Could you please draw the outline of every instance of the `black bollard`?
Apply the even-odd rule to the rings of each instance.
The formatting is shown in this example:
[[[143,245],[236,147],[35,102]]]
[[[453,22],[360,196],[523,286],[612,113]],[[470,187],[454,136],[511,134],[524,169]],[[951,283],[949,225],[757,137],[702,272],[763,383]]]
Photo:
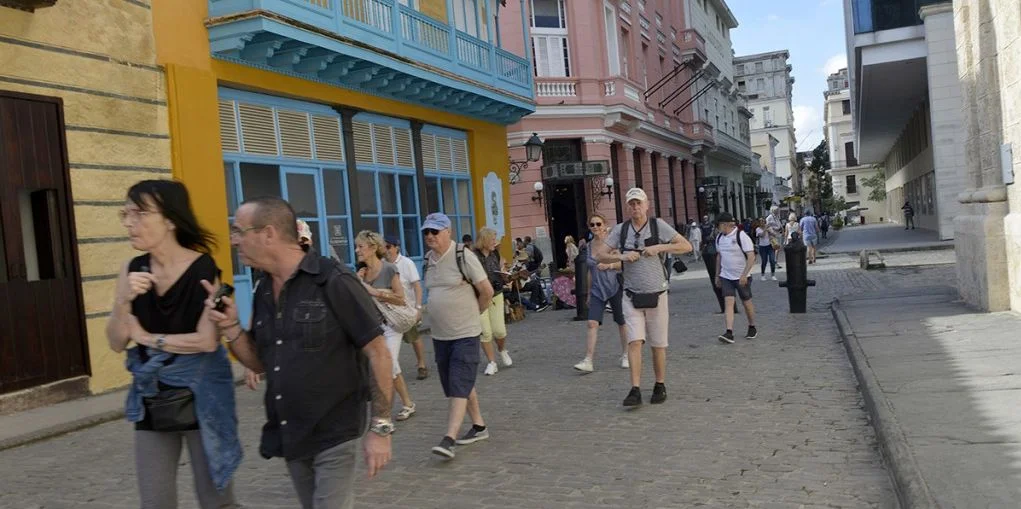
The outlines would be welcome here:
[[[573,261],[575,269],[575,288],[573,292],[576,299],[576,317],[572,320],[577,321],[588,321],[588,301],[589,285],[588,283],[589,273],[587,261],[587,250],[581,250],[578,255]]]
[[[788,289],[789,313],[807,313],[807,287],[815,286],[816,282],[807,278],[807,250],[798,233],[792,233],[790,242],[784,248],[787,267],[787,280],[779,283],[780,287]]]

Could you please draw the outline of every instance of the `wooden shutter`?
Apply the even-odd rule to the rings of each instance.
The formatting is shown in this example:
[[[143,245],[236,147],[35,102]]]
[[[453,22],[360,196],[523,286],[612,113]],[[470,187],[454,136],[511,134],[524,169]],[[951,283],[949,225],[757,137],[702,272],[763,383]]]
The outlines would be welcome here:
[[[313,132],[315,147],[315,157],[320,160],[343,161],[343,149],[339,118],[315,115],[313,115],[312,120]]]
[[[394,154],[394,144],[392,131],[390,126],[382,124],[372,124],[375,161],[379,164],[393,166],[395,161]]]
[[[393,128],[396,153],[396,164],[403,167],[414,168],[414,159],[412,141],[412,135],[410,129],[398,128]]]
[[[451,140],[453,152],[453,161],[452,168],[454,172],[469,174],[469,163],[467,145],[466,140]]]
[[[238,107],[240,119],[243,144],[243,150],[248,153],[275,156],[279,155],[273,110],[269,107],[243,103],[239,103]]]
[[[312,159],[311,136],[309,125],[309,114],[302,112],[278,109],[277,113],[280,136],[281,151],[284,156],[307,159]]]
[[[371,125],[367,123],[358,121],[353,121],[353,134],[355,145],[355,158],[357,163],[368,163],[370,164],[374,162],[373,153]]]
[[[240,152],[240,145],[237,130],[237,119],[234,107],[234,101],[226,100],[219,100],[219,117],[221,141],[222,150],[226,152]]]
[[[449,137],[441,136],[436,136],[437,146],[437,169],[441,171],[452,171],[452,165],[451,140]]]
[[[436,137],[433,135],[424,133],[421,135],[422,141],[423,163],[424,169],[434,170],[438,169],[436,154]]]

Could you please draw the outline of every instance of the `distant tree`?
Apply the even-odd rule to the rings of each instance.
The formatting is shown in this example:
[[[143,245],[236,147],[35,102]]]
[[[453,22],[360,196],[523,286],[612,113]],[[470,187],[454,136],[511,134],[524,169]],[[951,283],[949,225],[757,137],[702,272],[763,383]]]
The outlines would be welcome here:
[[[833,194],[832,180],[828,172],[831,167],[827,140],[823,139],[813,150],[811,163],[807,165],[808,177],[808,182],[806,193],[816,213],[818,213],[825,209],[825,201],[832,198]]]
[[[849,209],[850,208],[843,196],[831,196],[831,197],[823,200],[823,210],[832,214],[835,214]]]
[[[886,178],[884,169],[881,169],[871,176],[861,180],[861,185],[870,189],[868,200],[875,202],[884,202],[886,199]]]

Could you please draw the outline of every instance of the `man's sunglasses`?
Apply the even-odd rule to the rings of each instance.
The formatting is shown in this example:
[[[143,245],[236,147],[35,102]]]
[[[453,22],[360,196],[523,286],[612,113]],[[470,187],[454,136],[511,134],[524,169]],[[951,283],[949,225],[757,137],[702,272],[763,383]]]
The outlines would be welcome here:
[[[423,235],[438,235],[439,231],[440,230],[428,228],[427,229],[423,229]]]

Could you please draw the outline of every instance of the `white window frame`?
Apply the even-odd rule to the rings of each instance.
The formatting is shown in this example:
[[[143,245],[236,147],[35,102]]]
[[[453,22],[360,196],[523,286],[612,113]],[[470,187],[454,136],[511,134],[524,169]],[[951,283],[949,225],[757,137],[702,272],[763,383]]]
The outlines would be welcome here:
[[[618,38],[616,10],[610,2],[604,0],[604,10],[607,51],[608,57],[608,70],[610,76],[616,76],[621,75],[620,48]]]
[[[529,4],[532,9],[530,17],[533,51],[533,59],[536,77],[571,77],[571,57],[564,0],[555,0],[558,7],[558,19],[562,22],[563,28],[540,28],[534,26],[534,0],[529,0]],[[555,54],[556,58],[552,58]]]

